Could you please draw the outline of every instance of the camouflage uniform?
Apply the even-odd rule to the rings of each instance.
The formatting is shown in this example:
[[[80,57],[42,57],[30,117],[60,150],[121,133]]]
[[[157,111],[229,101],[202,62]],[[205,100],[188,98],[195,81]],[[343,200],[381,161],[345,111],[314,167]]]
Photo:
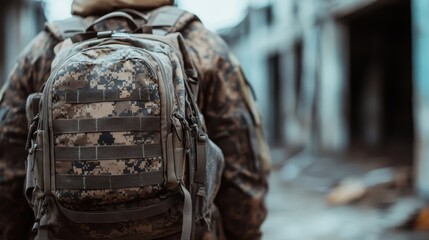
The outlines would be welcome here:
[[[268,168],[266,155],[265,142],[255,143],[258,135],[261,140],[259,113],[255,110],[253,101],[249,96],[249,89],[243,76],[240,67],[230,54],[224,42],[216,35],[209,31],[199,22],[195,21],[184,28],[182,33],[190,49],[190,53],[201,76],[198,103],[204,115],[210,138],[221,147],[225,157],[226,163],[221,186],[215,201],[220,211],[213,216],[220,214],[221,220],[213,223],[217,233],[208,233],[202,239],[220,239],[223,231],[227,239],[257,239],[261,237],[260,227],[266,215],[264,199],[267,189],[266,175]],[[0,110],[0,213],[0,234],[4,234],[2,239],[25,239],[29,234],[21,229],[29,229],[33,221],[32,213],[22,194],[24,173],[24,165],[26,154],[24,147],[27,131],[27,123],[25,113],[25,104],[27,96],[32,93],[40,90],[49,75],[55,47],[59,40],[51,33],[45,30],[36,37],[23,52],[13,69],[2,90]],[[118,27],[119,22],[109,22],[100,28],[111,29]],[[91,16],[88,21],[95,19]]]

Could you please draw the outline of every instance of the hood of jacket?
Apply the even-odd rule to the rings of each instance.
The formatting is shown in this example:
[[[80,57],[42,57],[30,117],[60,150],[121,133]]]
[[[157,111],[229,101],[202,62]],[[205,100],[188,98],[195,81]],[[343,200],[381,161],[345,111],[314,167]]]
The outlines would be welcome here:
[[[129,8],[137,10],[148,10],[167,5],[172,5],[175,0],[73,0],[72,7],[72,14],[84,17],[92,15],[101,15],[118,9],[125,8]]]

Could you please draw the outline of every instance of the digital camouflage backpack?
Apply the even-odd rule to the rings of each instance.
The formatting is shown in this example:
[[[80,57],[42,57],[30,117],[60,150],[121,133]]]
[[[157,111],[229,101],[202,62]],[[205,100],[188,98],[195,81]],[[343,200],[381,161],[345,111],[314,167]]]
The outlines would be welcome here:
[[[34,227],[38,239],[83,239],[88,238],[111,239],[189,239],[198,238],[198,234],[210,225],[210,208],[218,189],[224,160],[221,150],[207,137],[203,119],[195,102],[197,79],[197,74],[187,53],[185,44],[176,26],[178,19],[194,21],[196,16],[173,7],[163,7],[150,14],[149,18],[131,9],[110,13],[98,19],[83,31],[81,20],[77,19],[65,21],[48,26],[51,32],[63,40],[57,47],[49,78],[44,85],[43,92],[32,94],[27,101],[27,114],[29,125],[26,196],[35,213],[36,221]],[[104,21],[117,18],[124,19],[134,32],[95,32],[95,26]]]

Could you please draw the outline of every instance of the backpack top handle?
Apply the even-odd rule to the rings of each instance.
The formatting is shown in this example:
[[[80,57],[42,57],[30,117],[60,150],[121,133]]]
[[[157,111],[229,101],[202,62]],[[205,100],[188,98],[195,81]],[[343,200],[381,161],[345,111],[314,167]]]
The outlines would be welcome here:
[[[116,12],[112,12],[101,17],[96,20],[90,25],[86,28],[85,32],[96,32],[95,27],[94,29],[95,25],[96,25],[106,20],[117,18],[120,18],[126,20],[128,24],[132,31],[134,31],[139,28],[139,26],[131,15],[125,12],[121,11],[114,11]]]

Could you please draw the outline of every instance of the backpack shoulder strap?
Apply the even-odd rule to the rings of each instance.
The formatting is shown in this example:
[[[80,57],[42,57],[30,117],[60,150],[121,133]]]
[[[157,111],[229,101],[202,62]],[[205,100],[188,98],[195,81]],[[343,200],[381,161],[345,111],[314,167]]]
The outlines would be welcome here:
[[[151,12],[148,23],[154,27],[153,32],[157,35],[166,35],[170,33],[182,31],[188,24],[194,21],[201,21],[196,15],[191,13],[187,11],[176,7],[170,6],[165,6],[157,9]]]
[[[62,41],[73,36],[74,35],[84,32],[86,28],[87,24],[84,18],[76,16],[67,19],[45,24],[45,29],[46,29],[50,32],[60,41]]]
[[[149,13],[148,23],[147,24],[153,28],[152,30],[153,34],[158,35],[164,36],[173,33],[180,32],[186,28],[189,23],[196,21],[202,22],[196,15],[191,13],[187,11],[176,7],[170,6],[165,6],[156,9]],[[185,64],[188,68],[186,69],[191,72],[189,74],[195,78],[197,78],[195,68],[190,57],[186,51],[183,50],[187,48],[182,38],[178,38],[182,40],[179,42],[180,48]],[[195,98],[198,96],[198,81],[192,81],[188,80]]]

